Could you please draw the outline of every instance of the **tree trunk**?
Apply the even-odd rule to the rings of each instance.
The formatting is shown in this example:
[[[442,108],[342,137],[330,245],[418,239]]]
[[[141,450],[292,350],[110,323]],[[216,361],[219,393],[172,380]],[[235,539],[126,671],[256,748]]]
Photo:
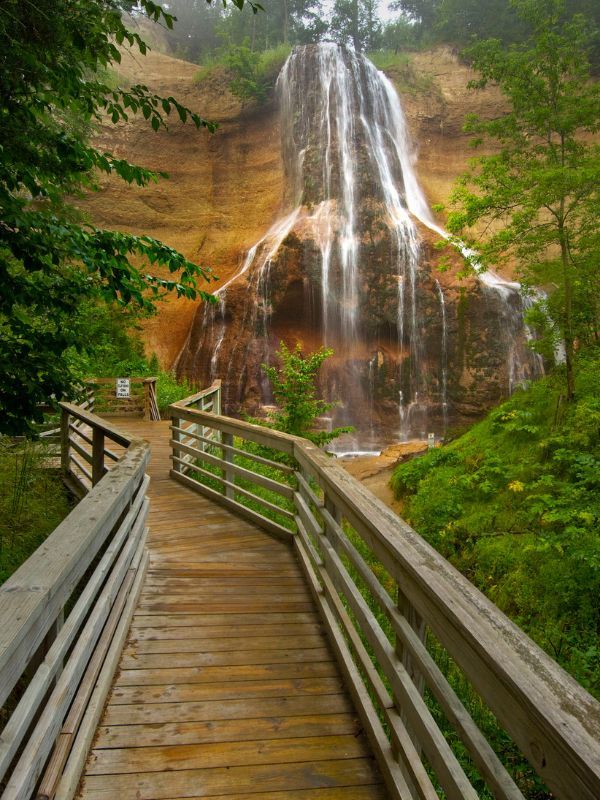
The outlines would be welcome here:
[[[352,36],[354,48],[357,52],[361,52],[361,45],[359,31],[359,9],[358,0],[353,0],[352,5]]]
[[[283,40],[285,44],[288,44],[289,38],[289,0],[283,0]]]

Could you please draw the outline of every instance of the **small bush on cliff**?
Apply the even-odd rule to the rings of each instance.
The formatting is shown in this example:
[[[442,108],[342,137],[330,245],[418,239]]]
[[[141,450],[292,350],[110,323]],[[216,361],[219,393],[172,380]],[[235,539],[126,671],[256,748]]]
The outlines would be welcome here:
[[[253,50],[249,45],[249,40],[245,40],[242,45],[230,45],[222,50],[220,54],[204,61],[194,78],[194,82],[201,84],[217,75],[230,74],[229,90],[243,102],[254,100],[260,104],[266,102],[275,85],[279,73],[291,50],[291,46],[284,43],[261,52]]]
[[[600,579],[600,357],[597,349],[577,356],[576,404],[565,403],[562,376],[552,375],[511,398],[459,439],[399,468],[394,472],[393,485],[396,496],[404,502],[404,513],[416,529],[593,694],[600,697],[600,652],[598,648]]]
[[[332,409],[334,405],[317,398],[317,376],[323,362],[333,354],[332,350],[323,347],[311,354],[304,355],[299,343],[294,350],[289,350],[282,340],[277,355],[281,363],[280,367],[263,365],[263,369],[271,383],[273,394],[279,409],[273,416],[272,425],[278,430],[306,438],[320,446],[325,445],[343,433],[351,431],[349,427],[340,427],[328,432],[314,430],[317,418]]]

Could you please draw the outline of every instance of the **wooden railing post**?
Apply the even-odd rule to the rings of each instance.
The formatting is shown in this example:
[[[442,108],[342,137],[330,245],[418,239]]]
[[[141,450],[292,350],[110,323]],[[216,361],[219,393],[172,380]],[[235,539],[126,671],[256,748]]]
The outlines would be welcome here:
[[[143,384],[144,396],[144,413],[143,417],[144,421],[150,421],[152,418],[151,414],[150,393],[150,381],[144,380]]]
[[[221,390],[221,380],[214,381],[215,390],[213,398],[213,414],[221,415],[222,411]]]
[[[173,451],[173,456],[179,456],[181,452],[177,448],[176,444],[180,443],[182,439],[182,434],[178,429],[184,422],[176,416],[171,416],[172,434],[172,438],[174,442]],[[172,465],[172,471],[179,473],[183,472],[182,464],[179,461],[173,460]]]
[[[61,448],[61,469],[64,476],[68,475],[70,468],[70,432],[69,428],[70,422],[70,414],[66,409],[62,408],[61,411],[61,430],[60,434]]]
[[[225,462],[224,477],[226,481],[233,483],[235,478],[234,471],[230,468],[234,461],[234,455],[232,451],[223,449],[223,458]],[[227,446],[233,446],[233,435],[229,433],[221,433],[223,444]],[[229,499],[234,499],[235,491],[232,486],[225,485],[225,496]]]
[[[94,427],[92,437],[92,486],[94,486],[100,481],[104,474],[104,457],[105,437],[104,432],[97,428]]]
[[[426,640],[426,625],[398,585],[397,590],[397,606],[400,613],[413,629],[424,645]],[[421,696],[424,696],[425,684],[424,677],[418,669],[411,655],[407,650],[397,633],[395,650],[398,657]],[[394,695],[394,703],[403,721],[406,725],[416,750],[420,755],[421,751],[420,742],[412,730],[398,698]]]

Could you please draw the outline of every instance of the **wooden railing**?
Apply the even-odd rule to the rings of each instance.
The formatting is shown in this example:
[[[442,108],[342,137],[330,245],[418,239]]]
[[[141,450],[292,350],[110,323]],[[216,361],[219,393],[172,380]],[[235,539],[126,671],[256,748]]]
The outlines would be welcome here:
[[[157,377],[128,377],[130,394],[126,397],[118,397],[116,389],[118,379],[113,377],[91,378],[86,381],[86,385],[93,389],[96,403],[103,412],[119,416],[133,415],[142,416],[144,420],[160,421],[160,414],[158,404],[156,387]]]
[[[170,406],[173,454],[171,476],[176,480],[226,505],[240,515],[259,524],[270,532],[284,538],[292,538],[295,527],[294,493],[297,487],[293,462],[293,437],[254,425],[247,425],[242,436],[237,420],[221,417],[219,427],[214,427],[212,415],[220,415],[221,403],[221,382],[217,381],[210,387]],[[278,460],[263,453],[264,448],[277,450]],[[243,443],[235,445],[233,436],[243,439]],[[260,465],[261,471],[257,472],[253,465]],[[206,415],[200,421],[198,413]],[[204,424],[203,419],[208,419],[211,424]]]
[[[0,738],[0,787],[4,787],[1,800],[25,800],[30,797],[67,799],[73,796],[112,681],[148,561],[145,548],[148,480],[145,472],[150,450],[146,442],[133,440],[86,409],[62,402],[63,469],[67,480],[84,498],[33,555],[0,588],[0,702],[5,723]],[[108,439],[120,450],[118,455],[104,447]],[[74,456],[74,436],[79,441]]]
[[[397,516],[323,452],[308,441],[213,413],[220,409],[219,384],[171,406],[173,478],[222,503],[278,535],[290,537],[309,582],[356,706],[379,762],[392,798],[471,800],[482,795],[507,800],[539,796],[535,772],[554,797],[572,800],[600,799],[600,705],[466,579]],[[505,759],[497,755],[472,716],[503,728]]]

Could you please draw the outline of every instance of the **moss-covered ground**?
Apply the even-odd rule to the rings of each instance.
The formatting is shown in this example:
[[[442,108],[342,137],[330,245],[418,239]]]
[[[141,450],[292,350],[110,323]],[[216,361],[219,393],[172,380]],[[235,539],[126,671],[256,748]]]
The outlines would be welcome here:
[[[595,696],[600,698],[600,530],[600,352],[578,355],[576,401],[566,403],[563,377],[558,372],[515,394],[465,434],[446,445],[397,468],[391,480],[395,495],[403,503],[404,515],[412,526]]]

